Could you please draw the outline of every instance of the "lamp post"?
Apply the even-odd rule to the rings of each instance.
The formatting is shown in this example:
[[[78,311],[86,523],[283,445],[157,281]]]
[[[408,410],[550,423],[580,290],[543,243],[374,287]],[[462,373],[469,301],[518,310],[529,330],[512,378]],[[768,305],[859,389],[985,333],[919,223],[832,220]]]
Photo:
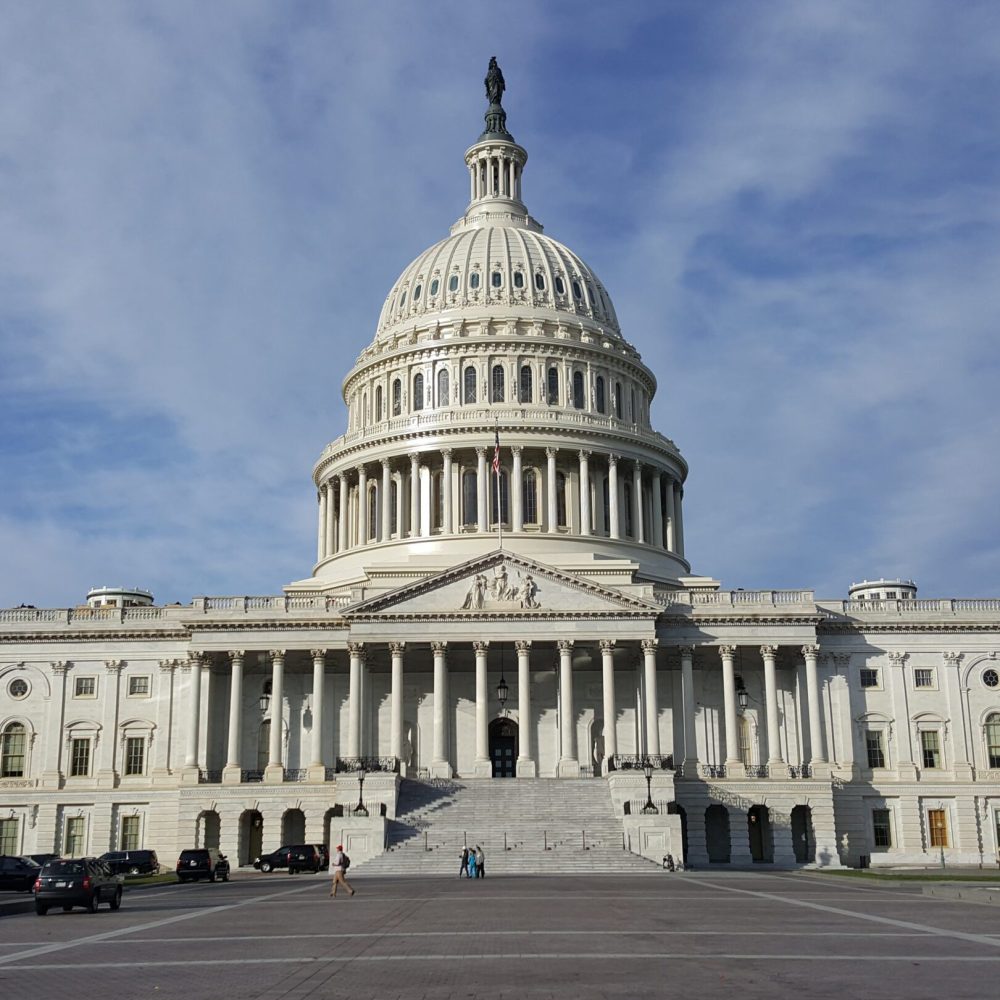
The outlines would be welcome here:
[[[367,817],[369,813],[363,802],[363,786],[365,775],[364,767],[360,766],[357,771],[359,783],[359,799],[357,804],[353,811],[353,815]]]
[[[259,706],[262,716],[266,715],[271,700],[270,695],[266,690],[260,695],[259,702]]]
[[[501,711],[506,717],[506,703],[508,698],[509,690],[504,674],[503,664],[504,660],[504,653],[502,644],[500,648],[501,668],[501,678],[497,686],[497,695]]]
[[[749,693],[745,686],[742,675],[737,675],[735,679],[736,688],[736,692],[740,713],[747,709],[749,701]]]
[[[647,783],[647,800],[642,809],[642,814],[658,814],[659,810],[654,803],[651,796],[651,780],[654,768],[651,761],[647,756],[643,763],[643,770]]]

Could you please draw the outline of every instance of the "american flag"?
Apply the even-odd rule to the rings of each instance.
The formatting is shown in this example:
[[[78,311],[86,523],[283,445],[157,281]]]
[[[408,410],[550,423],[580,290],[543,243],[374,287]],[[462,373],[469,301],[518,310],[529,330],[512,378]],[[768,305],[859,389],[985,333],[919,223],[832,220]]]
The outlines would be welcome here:
[[[492,463],[492,467],[495,475],[499,475],[500,469],[500,448],[498,424],[495,431],[495,448]]]

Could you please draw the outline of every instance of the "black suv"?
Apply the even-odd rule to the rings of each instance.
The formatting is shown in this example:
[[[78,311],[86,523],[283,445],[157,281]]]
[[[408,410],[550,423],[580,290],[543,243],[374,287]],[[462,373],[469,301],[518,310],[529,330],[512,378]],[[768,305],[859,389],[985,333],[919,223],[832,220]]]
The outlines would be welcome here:
[[[319,872],[325,864],[323,854],[317,845],[305,844],[307,845],[284,845],[272,853],[260,856],[254,862],[254,867],[265,873],[286,867],[291,875],[303,871]]]
[[[39,867],[30,860],[20,857],[0,855],[0,890],[15,891],[27,891],[32,888],[39,872]]]
[[[122,874],[128,876],[134,876],[157,873],[159,869],[159,862],[155,851],[149,850],[131,850],[127,851],[114,851],[103,854],[99,859],[107,864],[115,874]]]
[[[119,910],[122,897],[123,876],[113,874],[103,862],[96,858],[78,858],[49,861],[42,867],[34,885],[36,914],[45,915],[51,906],[61,906],[64,912],[69,912],[75,905],[84,907],[96,914],[100,902],[107,902],[112,910]]]
[[[182,850],[176,865],[176,871],[179,882],[196,881],[202,878],[206,878],[211,882],[215,882],[217,878],[229,882],[230,865],[225,855],[213,848]]]

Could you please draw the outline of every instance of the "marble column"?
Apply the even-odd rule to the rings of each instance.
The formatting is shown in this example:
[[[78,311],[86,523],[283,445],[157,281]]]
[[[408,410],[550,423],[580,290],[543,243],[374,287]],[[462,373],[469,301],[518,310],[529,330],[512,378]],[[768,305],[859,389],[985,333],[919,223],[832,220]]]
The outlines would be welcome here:
[[[190,672],[189,697],[189,708],[184,765],[185,769],[198,767],[201,695],[202,654],[189,655]]]
[[[531,702],[530,641],[520,640],[515,642],[518,660],[518,758],[516,762],[516,777],[534,778],[537,774],[532,743],[533,723]]]
[[[558,531],[558,525],[557,487],[556,448],[546,447],[547,464],[546,485],[547,515],[547,531],[552,534]]]
[[[586,450],[579,450],[579,456],[580,534],[586,536],[591,535],[591,507],[589,465],[589,458],[590,452]]]
[[[339,532],[338,551],[343,552],[347,550],[349,541],[348,487],[346,473],[340,473],[338,477],[339,492],[338,509],[338,526]]]
[[[723,645],[718,647],[722,662],[724,707],[724,719],[726,746],[725,761],[728,776],[743,777],[746,773],[740,756],[739,749],[737,719],[737,703],[735,683],[734,656],[736,647],[732,645]]]
[[[312,719],[311,742],[311,758],[308,775],[310,781],[325,781],[326,761],[323,746],[323,739],[325,688],[325,667],[327,650],[322,648],[311,650],[313,672],[312,681],[312,698],[311,709]]]
[[[772,765],[779,770],[772,777],[787,777],[787,770],[784,766],[781,750],[778,717],[777,684],[776,677],[776,661],[777,645],[762,645],[760,651],[764,665],[767,760],[769,769]]]
[[[377,537],[379,541],[388,541],[391,537],[391,473],[390,464],[387,459],[382,459],[381,464],[382,475],[380,489],[381,493],[380,500],[381,514]]]
[[[655,757],[660,755],[659,717],[656,656],[658,643],[657,639],[646,639],[641,642],[644,659],[644,672],[646,696],[645,700],[646,714],[646,746],[648,754]]]
[[[694,650],[692,646],[680,647],[683,714],[684,751],[683,772],[684,777],[698,777],[698,760],[696,734],[696,704],[694,688],[693,661]]]
[[[682,504],[683,494],[683,489],[680,483],[676,483],[675,517],[676,523],[675,530],[676,552],[683,558],[685,553]]]
[[[642,479],[642,464],[636,460],[633,467],[633,503],[635,534],[636,542],[645,543],[645,524]]]
[[[804,645],[801,650],[805,661],[809,727],[809,763],[812,768],[826,764],[826,756],[823,735],[819,685],[818,681],[817,664],[819,653],[819,645]]]
[[[580,769],[577,756],[576,733],[576,719],[573,688],[572,661],[573,640],[559,640],[557,644],[559,652],[560,714],[560,758],[557,768],[558,777],[579,777]]]
[[[452,768],[447,756],[448,716],[447,709],[448,687],[448,679],[446,654],[447,644],[443,642],[432,642],[433,666],[433,757],[430,767],[430,776],[436,778],[452,778]]]
[[[475,659],[476,732],[474,774],[478,777],[492,777],[492,764],[489,754],[488,725],[488,665],[487,661],[489,642],[478,641],[473,643]]]
[[[363,546],[367,544],[369,536],[368,516],[367,475],[366,469],[363,465],[358,467],[358,545]]]
[[[522,447],[515,444],[512,448],[512,471],[510,483],[510,494],[512,523],[511,528],[512,532],[519,532],[523,530],[522,468]]]
[[[600,640],[602,659],[603,728],[604,746],[604,759],[602,765],[602,773],[607,774],[611,760],[617,755],[617,716],[613,654],[615,646],[615,639]]]
[[[118,717],[120,698],[120,677],[124,660],[105,660],[106,684],[107,688],[102,694],[102,726],[103,746],[96,761],[95,782],[98,786],[114,787],[120,769],[116,757],[119,748]]]
[[[327,502],[326,523],[326,553],[329,557],[337,552],[337,525],[335,489],[334,482],[330,479],[326,485]]]
[[[442,532],[449,535],[454,533],[452,480],[453,476],[452,465],[452,450],[447,448],[442,450],[443,463],[441,492],[442,516]]]
[[[283,743],[283,683],[285,650],[272,650],[270,654],[272,661],[272,683],[270,707],[270,725],[269,758],[264,777],[265,782],[280,782],[284,780]]]
[[[361,754],[360,736],[361,732],[361,681],[362,663],[364,655],[364,645],[360,643],[349,643],[348,648],[350,657],[349,678],[348,730],[347,753],[347,758],[359,758]]]
[[[223,782],[238,784],[241,780],[242,719],[243,711],[243,674],[244,650],[236,650],[229,653],[231,667],[227,759],[223,774]]]
[[[676,523],[674,481],[668,477],[665,491],[666,507],[666,537],[665,546],[668,551],[673,552],[677,552],[676,543]]]
[[[389,646],[391,658],[390,728],[390,755],[401,761],[401,775],[405,777],[405,765],[402,761],[403,753],[403,738],[404,658],[405,644],[401,642],[391,642]]]
[[[419,469],[419,453],[410,453],[410,465],[409,482],[410,506],[409,517],[410,525],[409,536],[413,538],[418,537],[420,532],[420,492]]]
[[[652,476],[652,543],[659,548],[663,549],[663,517],[662,494],[662,476],[660,471],[655,471]]]
[[[317,549],[317,562],[321,561],[326,555],[326,519],[328,498],[326,488],[321,485],[318,491],[318,526]]]
[[[611,453],[608,457],[609,473],[608,488],[609,510],[609,534],[612,539],[617,539],[621,538],[620,529],[618,463],[618,456]]]
[[[488,505],[490,484],[487,470],[486,447],[476,447],[477,459],[477,529],[481,534],[489,531],[488,513],[489,509]]]

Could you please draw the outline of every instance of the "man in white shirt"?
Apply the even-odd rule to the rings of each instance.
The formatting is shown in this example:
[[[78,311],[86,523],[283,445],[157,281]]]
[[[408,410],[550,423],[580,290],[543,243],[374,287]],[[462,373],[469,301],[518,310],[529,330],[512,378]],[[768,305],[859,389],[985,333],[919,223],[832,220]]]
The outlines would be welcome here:
[[[350,862],[343,850],[343,845],[337,845],[332,864],[333,878],[330,896],[336,898],[338,885],[343,885],[349,892],[352,897],[355,893],[355,891],[346,880],[344,876],[345,870],[349,866]]]

